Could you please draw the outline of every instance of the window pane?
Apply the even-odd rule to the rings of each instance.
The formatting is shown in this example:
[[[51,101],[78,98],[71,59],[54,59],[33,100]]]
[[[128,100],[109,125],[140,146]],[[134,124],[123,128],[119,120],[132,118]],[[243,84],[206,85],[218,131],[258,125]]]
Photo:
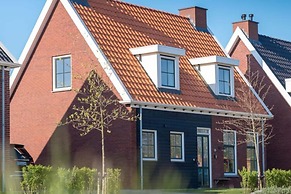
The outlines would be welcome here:
[[[161,62],[161,71],[163,72],[167,72],[167,61],[164,59],[162,59]]]
[[[168,60],[168,72],[170,73],[174,73],[174,60]]]
[[[225,82],[229,82],[230,80],[230,71],[228,69],[224,69],[224,80]]]
[[[155,133],[153,132],[142,132],[143,140],[142,138],[143,148],[142,146],[143,152],[143,158],[150,158],[154,159],[156,157],[155,150]]]
[[[174,87],[175,83],[174,84],[175,80],[174,74],[168,74],[168,86]]]
[[[64,85],[63,74],[57,74],[56,77],[56,88],[60,88],[64,87]]]
[[[168,80],[167,82],[168,78],[167,80],[167,74],[166,73],[162,73],[162,86],[167,86],[168,84]]]
[[[223,75],[224,77],[223,70],[222,68],[221,68],[219,68],[219,81],[220,81],[224,80]]]
[[[57,59],[55,60],[56,64],[56,73],[58,74],[59,73],[63,73],[63,61],[61,59]]]
[[[224,151],[224,172],[229,173],[234,173],[235,171],[235,136],[233,131],[224,131],[223,133]]]
[[[70,58],[65,58],[64,61],[64,71],[67,72],[71,72],[71,65]]]
[[[71,85],[71,73],[65,73],[64,76],[64,87],[70,87]]]

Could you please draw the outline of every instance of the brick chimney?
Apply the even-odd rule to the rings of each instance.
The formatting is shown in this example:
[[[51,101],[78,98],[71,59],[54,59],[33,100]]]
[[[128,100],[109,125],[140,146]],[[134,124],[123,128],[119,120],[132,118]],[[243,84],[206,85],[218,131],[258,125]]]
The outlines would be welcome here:
[[[250,20],[246,20],[246,14],[242,14],[241,19],[242,17],[242,21],[236,22],[233,23],[233,32],[235,31],[237,27],[238,27],[243,30],[248,37],[250,39],[258,41],[258,22],[253,21],[253,14],[249,14]]]
[[[179,9],[179,15],[182,16],[187,17],[191,20],[190,21],[194,23],[195,27],[199,30],[199,29],[203,30],[207,30],[207,17],[206,13],[207,9],[195,6],[196,7],[191,7],[187,8]]]

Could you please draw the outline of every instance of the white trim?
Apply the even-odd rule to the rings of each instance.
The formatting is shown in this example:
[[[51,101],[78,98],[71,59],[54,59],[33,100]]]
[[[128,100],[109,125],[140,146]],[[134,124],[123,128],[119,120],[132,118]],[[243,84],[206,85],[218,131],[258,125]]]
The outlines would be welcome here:
[[[154,147],[155,151],[155,157],[153,158],[145,158],[143,157],[143,153],[141,153],[143,160],[144,161],[158,161],[157,145],[157,130],[143,129],[142,128],[142,133],[145,132],[149,132],[154,133],[155,149]],[[142,146],[143,148],[143,145]]]
[[[181,135],[181,140],[182,140],[181,142],[182,146],[181,144],[182,149],[181,152],[182,158],[180,159],[171,158],[171,162],[185,162],[185,145],[184,136],[184,132],[174,131],[170,131],[170,137],[171,137],[171,134],[174,134]],[[170,142],[171,142],[171,138],[170,138]],[[171,151],[170,149],[170,153],[171,155]],[[171,144],[170,147],[171,149]]]
[[[237,174],[237,138],[236,131],[234,130],[223,130],[223,134],[225,132],[230,132],[234,133],[234,161],[235,159],[234,164],[234,173],[230,173],[224,172],[224,176],[236,176]]]
[[[226,47],[226,51],[230,54],[233,50],[235,46],[235,45],[239,39],[242,41],[250,52],[255,58],[258,63],[262,68],[265,72],[271,81],[280,93],[287,103],[291,106],[291,97],[279,81],[268,66],[267,64],[262,58],[259,54],[246,36],[243,32],[239,27],[237,27]]]
[[[226,57],[219,56],[213,55],[215,56],[209,56],[205,57],[195,58],[189,59],[190,63],[193,65],[201,65],[214,64],[218,64],[230,66],[238,66],[239,64],[239,60],[234,59]]]
[[[184,56],[185,54],[185,49],[184,49],[173,47],[163,45],[159,45],[158,44],[154,45],[150,45],[141,47],[131,48],[129,49],[132,54],[135,55],[145,54],[154,53],[166,54],[167,55]]]
[[[209,139],[209,149],[208,147],[209,153],[209,160],[208,158],[209,162],[209,187],[212,188],[213,188],[212,171],[212,149],[211,134],[211,130],[210,128],[198,127],[197,128],[197,135],[208,135]],[[209,131],[207,132],[209,133],[199,133],[198,130],[200,129]]]
[[[15,58],[10,52],[2,43],[0,40],[0,47],[12,61],[13,62],[8,62],[0,61],[0,66],[3,66],[7,68],[16,68],[20,67],[20,63],[19,65],[17,61]]]
[[[42,29],[44,29],[48,20],[50,17],[50,12],[51,14],[57,2],[57,0],[46,0],[46,2],[36,23],[22,52],[18,61],[22,65],[27,63],[29,59],[28,59],[32,53],[39,39],[42,34]],[[16,79],[17,75],[19,72],[20,68],[15,68],[17,69],[14,69],[11,76],[10,77],[10,88]]]
[[[208,115],[219,116],[235,118],[243,118],[247,119],[251,116],[254,116],[258,118],[256,119],[267,118],[272,118],[272,116],[263,114],[259,114],[251,115],[250,113],[234,111],[225,110],[217,109],[205,108],[197,107],[181,106],[169,104],[156,103],[139,101],[120,101],[120,103],[129,105],[134,108],[138,108],[140,105],[143,109],[160,110],[167,111],[182,112],[196,114]]]
[[[130,95],[115,71],[112,67],[110,63],[92,35],[74,8],[72,3],[70,1],[66,0],[61,0],[61,2],[65,8],[72,20],[73,21],[90,48],[93,53],[98,60],[100,64],[113,84],[123,100],[132,100],[131,96]]]
[[[52,64],[53,68],[52,75],[53,80],[52,81],[53,87],[52,85],[53,92],[68,91],[72,89],[72,56],[70,55],[60,55],[62,56],[58,56],[52,57]],[[64,58],[70,58],[70,62],[71,74],[70,87],[68,87],[56,88],[56,65],[55,63],[56,59],[61,59]]]

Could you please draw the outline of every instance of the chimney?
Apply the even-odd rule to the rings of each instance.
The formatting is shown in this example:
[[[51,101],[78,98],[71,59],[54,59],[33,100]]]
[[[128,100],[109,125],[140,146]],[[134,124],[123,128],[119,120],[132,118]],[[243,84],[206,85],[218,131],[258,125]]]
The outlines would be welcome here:
[[[246,20],[246,14],[242,14],[241,18],[242,20],[243,21],[235,22],[233,24],[233,32],[235,31],[237,27],[238,27],[243,30],[248,37],[250,39],[258,41],[258,22],[253,21],[254,14],[249,14],[249,20]]]
[[[191,22],[193,22],[197,30],[201,30],[205,31],[206,30],[207,32],[207,17],[206,13],[207,9],[195,6],[196,7],[191,7],[187,8],[179,9],[179,15],[182,16],[187,17],[189,18]]]

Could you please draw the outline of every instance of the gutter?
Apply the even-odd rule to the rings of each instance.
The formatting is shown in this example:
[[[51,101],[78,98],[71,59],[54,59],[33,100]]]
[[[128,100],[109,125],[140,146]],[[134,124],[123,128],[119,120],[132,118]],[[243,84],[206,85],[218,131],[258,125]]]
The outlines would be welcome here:
[[[1,69],[2,71],[2,103],[2,162],[2,191],[4,194],[5,190],[5,172],[5,68],[3,65]]]
[[[204,108],[198,107],[182,106],[167,104],[156,103],[139,101],[120,101],[120,103],[125,105],[129,105],[134,108],[138,108],[141,107],[145,109],[151,109],[167,111],[173,111],[189,113],[196,114],[208,115],[226,117],[238,118],[249,119],[252,115],[252,114],[244,112],[225,110],[220,109]],[[254,114],[255,118],[259,120],[263,118],[268,119],[272,119],[273,115],[269,112],[268,113],[270,114]]]

